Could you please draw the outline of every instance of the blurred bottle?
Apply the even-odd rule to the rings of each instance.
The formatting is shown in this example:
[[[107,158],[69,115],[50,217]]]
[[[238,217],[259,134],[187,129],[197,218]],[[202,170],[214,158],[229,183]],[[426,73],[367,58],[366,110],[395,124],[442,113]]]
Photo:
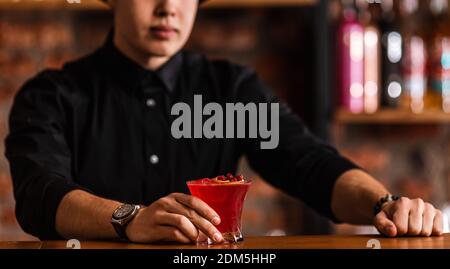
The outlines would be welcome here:
[[[340,105],[353,113],[359,113],[363,112],[364,106],[364,90],[363,86],[364,80],[364,30],[363,26],[358,20],[358,15],[354,0],[340,0],[343,8],[342,17],[338,27],[337,42],[338,54],[337,56],[339,92],[340,98]]]
[[[382,47],[382,106],[389,108],[397,108],[400,97],[403,93],[402,67],[403,49],[403,38],[401,32],[400,7],[400,0],[383,0],[381,3],[383,14],[380,24],[380,28],[382,35],[381,41]]]
[[[425,107],[424,101],[426,92],[427,78],[427,72],[426,67],[427,63],[426,26],[426,19],[423,12],[423,5],[428,6],[428,1],[410,0],[402,0],[401,6],[402,22],[402,33],[404,45],[403,71],[404,93],[400,97],[400,106],[409,109],[415,113],[422,113]]]
[[[448,0],[430,0],[430,10],[433,15],[432,26],[432,36],[430,40],[430,49],[429,53],[430,57],[430,79],[429,90],[430,92],[426,101],[426,105],[431,109],[438,110],[442,110],[445,112],[450,113],[450,28],[450,22],[448,14]]]
[[[364,0],[359,2],[358,6],[360,10],[361,18],[364,28],[364,111],[367,113],[374,113],[379,109],[381,94],[381,34],[379,28],[382,10],[380,4],[376,3],[368,4],[368,1]]]
[[[443,233],[449,233],[450,231],[450,204],[445,204],[441,209],[441,210],[443,214]]]

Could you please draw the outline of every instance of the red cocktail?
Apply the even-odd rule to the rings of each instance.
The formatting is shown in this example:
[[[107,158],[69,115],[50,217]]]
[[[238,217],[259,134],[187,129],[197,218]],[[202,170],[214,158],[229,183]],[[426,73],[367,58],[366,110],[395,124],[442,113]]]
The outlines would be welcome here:
[[[242,176],[234,177],[228,173],[227,177],[221,176],[210,179],[204,179],[189,181],[187,183],[189,189],[192,195],[198,197],[209,205],[221,217],[221,223],[217,226],[218,230],[222,233],[223,237],[226,242],[236,242],[244,240],[241,230],[241,218],[244,200],[251,183],[252,182],[244,180]]]

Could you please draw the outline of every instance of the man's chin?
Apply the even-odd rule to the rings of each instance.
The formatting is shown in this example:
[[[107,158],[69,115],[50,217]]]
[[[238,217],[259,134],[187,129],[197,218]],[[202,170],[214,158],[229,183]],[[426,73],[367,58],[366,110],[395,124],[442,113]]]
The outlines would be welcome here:
[[[152,56],[161,57],[171,57],[176,54],[179,50],[180,49],[177,49],[172,46],[168,46],[160,45],[156,46],[152,45],[153,46],[149,46],[145,47],[145,51],[146,51],[148,55]]]

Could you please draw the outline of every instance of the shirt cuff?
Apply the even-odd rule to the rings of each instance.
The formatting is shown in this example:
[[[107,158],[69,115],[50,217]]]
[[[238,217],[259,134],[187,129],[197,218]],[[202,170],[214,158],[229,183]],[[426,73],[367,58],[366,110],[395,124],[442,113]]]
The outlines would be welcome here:
[[[337,155],[330,158],[324,163],[323,168],[323,173],[322,175],[323,181],[320,182],[320,188],[324,190],[324,199],[320,200],[321,205],[318,207],[324,210],[322,213],[335,223],[342,223],[334,214],[331,207],[332,200],[332,196],[335,184],[341,175],[350,170],[357,169],[361,169],[361,168],[349,160],[339,155]]]

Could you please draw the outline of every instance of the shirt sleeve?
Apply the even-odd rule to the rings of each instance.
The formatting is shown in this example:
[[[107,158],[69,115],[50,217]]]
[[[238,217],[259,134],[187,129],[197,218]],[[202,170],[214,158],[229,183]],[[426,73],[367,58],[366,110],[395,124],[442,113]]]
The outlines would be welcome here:
[[[245,103],[253,102],[260,103],[267,103],[269,108],[268,122],[270,122],[270,104],[279,102],[279,145],[273,149],[261,149],[261,139],[247,139],[244,146],[250,166],[267,181],[284,192],[300,199],[321,214],[335,222],[339,222],[331,210],[331,197],[335,182],[346,171],[359,168],[358,166],[340,155],[336,149],[322,141],[313,135],[297,115],[284,103],[279,101],[270,89],[264,84],[252,70],[246,70],[243,74],[237,95],[239,100]]]
[[[10,132],[5,142],[6,150],[6,156],[9,160],[16,202],[16,217],[24,231],[42,239],[55,239],[60,238],[55,228],[56,211],[61,200],[68,192],[77,189],[83,189],[71,180],[71,154],[65,136],[65,120],[66,114],[58,85],[48,73],[42,73],[35,78],[27,82],[18,93],[15,98],[10,115],[9,122]]]

